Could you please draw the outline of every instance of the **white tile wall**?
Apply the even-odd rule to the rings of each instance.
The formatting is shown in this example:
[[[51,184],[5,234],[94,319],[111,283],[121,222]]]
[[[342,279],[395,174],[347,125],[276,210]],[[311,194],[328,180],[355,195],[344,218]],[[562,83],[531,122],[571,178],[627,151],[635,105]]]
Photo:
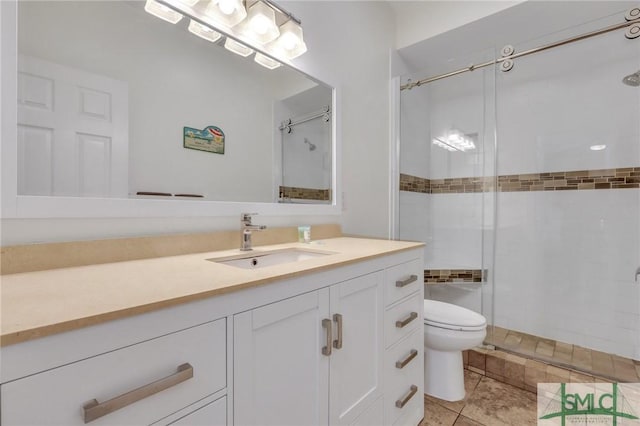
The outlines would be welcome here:
[[[640,265],[640,190],[630,189],[553,192],[500,193],[498,199],[498,220],[495,273],[495,321],[496,325],[629,357],[638,357],[634,352],[640,341],[640,285],[633,282],[635,269]]]

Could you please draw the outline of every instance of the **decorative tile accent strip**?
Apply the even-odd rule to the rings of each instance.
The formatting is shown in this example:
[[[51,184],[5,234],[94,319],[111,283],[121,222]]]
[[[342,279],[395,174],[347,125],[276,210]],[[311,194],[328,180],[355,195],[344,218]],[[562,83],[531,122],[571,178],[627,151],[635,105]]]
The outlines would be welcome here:
[[[327,201],[331,199],[331,189],[319,189],[296,187],[292,187],[280,186],[279,189],[280,196],[286,198],[299,199],[318,200]]]
[[[462,178],[457,178],[435,179],[431,180],[432,193],[473,193],[489,191],[489,189],[494,187],[492,177],[464,177]]]
[[[423,193],[431,193],[431,181],[428,179],[410,175],[404,174],[400,174],[400,190],[403,191]]]
[[[640,167],[630,167],[626,168],[552,172],[512,175],[498,175],[497,183],[499,192],[551,191],[570,190],[613,189],[640,188]],[[442,193],[468,193],[493,191],[495,187],[495,180],[494,176],[484,177],[470,177],[435,179],[429,179],[402,174],[400,174],[400,191],[407,191],[433,194]]]
[[[424,282],[427,284],[432,284],[452,282],[482,282],[484,274],[486,277],[486,272],[483,274],[483,270],[479,269],[446,269],[448,270],[440,269],[426,269],[424,272]]]
[[[523,191],[543,191],[566,190],[603,189],[632,188],[640,188],[640,167],[629,168],[607,169],[543,173],[516,175],[502,175],[497,179],[500,192]]]

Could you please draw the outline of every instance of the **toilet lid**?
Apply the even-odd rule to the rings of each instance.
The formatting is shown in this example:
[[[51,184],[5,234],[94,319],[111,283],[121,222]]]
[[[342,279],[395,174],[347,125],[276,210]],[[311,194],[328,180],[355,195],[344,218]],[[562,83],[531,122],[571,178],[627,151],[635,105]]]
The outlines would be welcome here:
[[[424,323],[443,328],[459,330],[480,330],[486,327],[486,320],[482,315],[468,309],[448,303],[432,300],[424,300]]]

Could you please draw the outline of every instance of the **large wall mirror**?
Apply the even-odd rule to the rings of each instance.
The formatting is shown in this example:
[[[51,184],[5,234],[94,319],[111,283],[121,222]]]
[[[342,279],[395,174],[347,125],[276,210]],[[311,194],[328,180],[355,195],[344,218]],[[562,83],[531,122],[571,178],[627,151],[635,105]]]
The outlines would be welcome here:
[[[224,201],[258,203],[332,204],[335,172],[334,89],[286,65],[270,70],[187,31],[188,19],[172,25],[145,12],[143,1],[21,1],[17,3],[17,196],[29,196],[128,199],[148,198],[176,201]]]

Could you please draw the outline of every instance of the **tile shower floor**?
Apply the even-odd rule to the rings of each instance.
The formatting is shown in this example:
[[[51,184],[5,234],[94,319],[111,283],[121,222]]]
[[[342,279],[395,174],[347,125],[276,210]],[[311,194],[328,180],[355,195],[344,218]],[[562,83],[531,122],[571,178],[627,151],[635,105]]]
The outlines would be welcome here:
[[[555,365],[566,366],[587,373],[621,382],[640,382],[640,360],[634,360],[570,344],[543,338],[495,326],[492,330],[488,330],[486,341],[500,348]]]
[[[523,426],[536,424],[537,397],[535,393],[524,390],[465,369],[465,382],[466,396],[464,400],[455,402],[449,402],[425,395],[424,399],[425,409],[425,417],[420,426],[491,426],[514,425]]]

